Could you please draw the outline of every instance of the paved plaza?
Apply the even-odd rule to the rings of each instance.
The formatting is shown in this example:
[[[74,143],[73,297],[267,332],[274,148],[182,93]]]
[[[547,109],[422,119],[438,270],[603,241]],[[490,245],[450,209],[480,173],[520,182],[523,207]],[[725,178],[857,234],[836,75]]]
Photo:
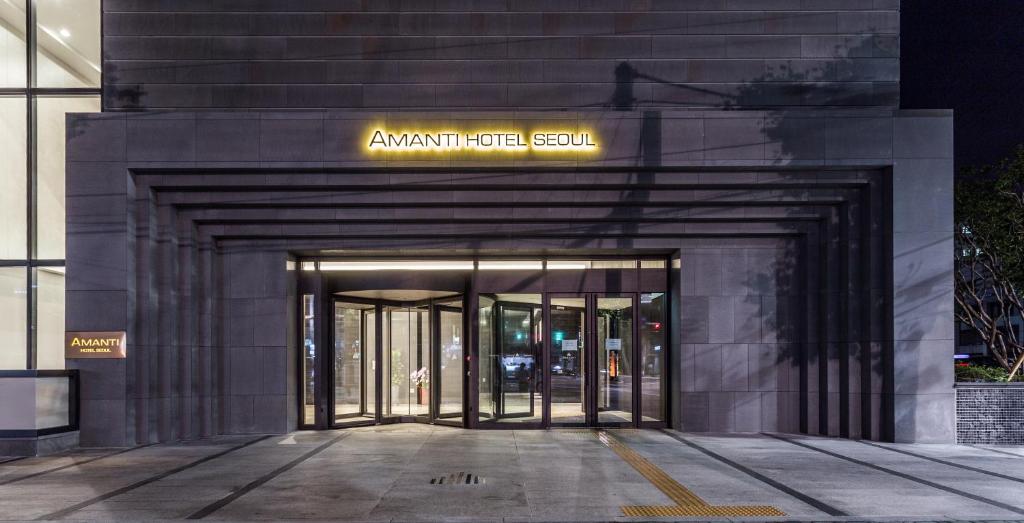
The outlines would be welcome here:
[[[195,442],[153,445],[131,449],[88,449],[47,457],[0,460],[0,520],[115,520],[128,521],[173,519],[241,520],[461,521],[857,520],[1024,520],[1024,448],[883,444],[787,435],[758,434],[722,436],[651,430],[472,431],[427,425],[406,424],[321,432],[298,432],[283,436],[233,436]]]

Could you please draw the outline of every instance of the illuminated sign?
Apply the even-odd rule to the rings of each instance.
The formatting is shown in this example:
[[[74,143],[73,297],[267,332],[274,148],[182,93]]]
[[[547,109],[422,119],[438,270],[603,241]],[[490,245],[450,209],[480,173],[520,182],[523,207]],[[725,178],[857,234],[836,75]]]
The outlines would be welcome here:
[[[105,332],[65,332],[65,359],[83,359],[102,358],[121,359],[126,357],[126,333],[122,331]]]
[[[465,151],[522,153],[531,152],[593,152],[599,150],[594,132],[551,129],[531,131],[509,130],[505,129],[477,131],[439,130],[405,130],[395,131],[382,128],[374,128],[368,133],[366,148],[371,152],[411,153],[418,152],[437,153]]]

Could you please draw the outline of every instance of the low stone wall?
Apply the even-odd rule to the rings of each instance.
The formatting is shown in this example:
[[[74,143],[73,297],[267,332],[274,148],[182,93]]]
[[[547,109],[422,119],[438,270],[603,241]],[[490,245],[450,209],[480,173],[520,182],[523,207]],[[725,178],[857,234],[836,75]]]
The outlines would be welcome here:
[[[1024,445],[1024,383],[956,383],[956,421],[957,443],[964,444]]]

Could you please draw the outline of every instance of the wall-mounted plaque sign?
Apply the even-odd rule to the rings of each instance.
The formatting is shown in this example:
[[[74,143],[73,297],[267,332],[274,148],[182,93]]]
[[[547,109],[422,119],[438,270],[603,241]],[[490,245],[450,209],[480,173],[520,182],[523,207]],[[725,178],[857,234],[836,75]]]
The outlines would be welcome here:
[[[65,333],[65,359],[80,359],[103,358],[120,359],[126,357],[126,333],[122,331],[86,332],[81,331],[70,331]]]

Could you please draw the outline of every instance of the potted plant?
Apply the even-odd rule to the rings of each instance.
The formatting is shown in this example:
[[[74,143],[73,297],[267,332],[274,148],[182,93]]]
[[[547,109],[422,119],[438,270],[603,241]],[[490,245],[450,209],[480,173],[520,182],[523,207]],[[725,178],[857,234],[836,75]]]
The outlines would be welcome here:
[[[410,374],[410,379],[415,386],[417,397],[417,404],[422,405],[429,403],[429,372],[426,367],[418,369]]]

